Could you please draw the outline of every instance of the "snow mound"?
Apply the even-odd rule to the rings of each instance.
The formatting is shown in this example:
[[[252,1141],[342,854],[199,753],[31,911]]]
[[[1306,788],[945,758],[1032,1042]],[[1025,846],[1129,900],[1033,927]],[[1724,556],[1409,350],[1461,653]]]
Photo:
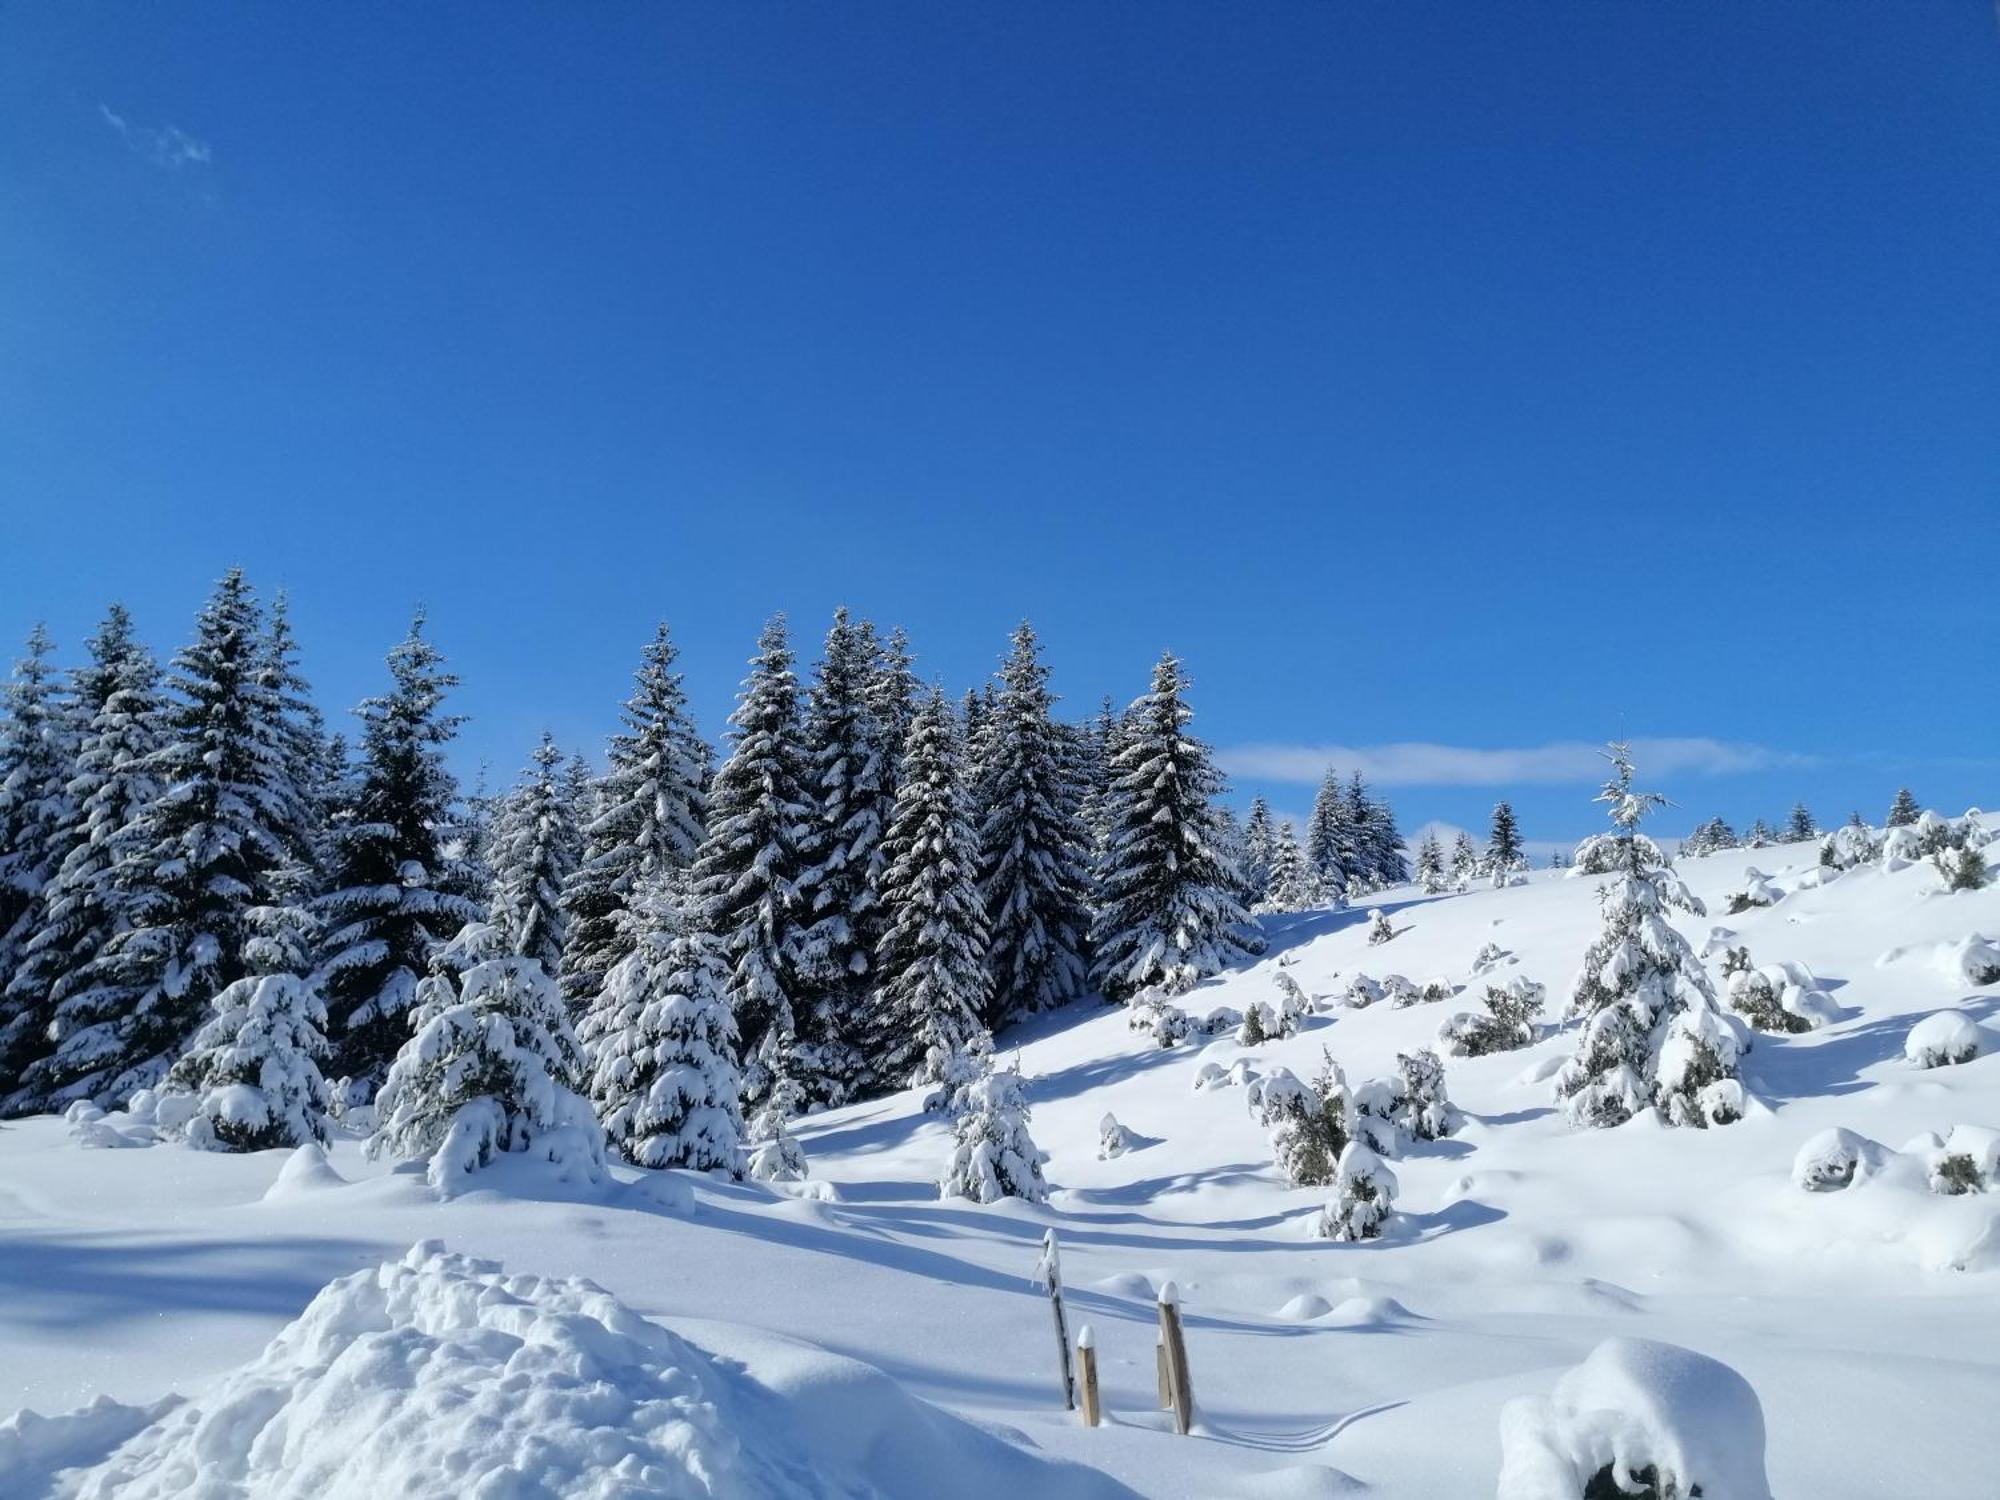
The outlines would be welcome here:
[[[910,1398],[881,1373],[816,1351],[783,1361],[798,1390],[774,1389],[647,1320],[589,1281],[506,1275],[496,1263],[454,1255],[428,1240],[399,1260],[330,1282],[260,1356],[164,1414],[56,1493],[85,1500],[377,1500],[386,1495],[434,1494],[680,1500],[917,1495],[906,1454],[883,1457],[886,1430],[914,1431],[939,1470],[1031,1489],[1084,1493],[1065,1466],[1047,1465]],[[19,1438],[24,1417],[0,1430]],[[1107,1480],[1094,1493],[1119,1494]]]
[[[90,1405],[49,1418],[25,1409],[0,1422],[0,1478],[5,1478],[5,1493],[14,1500],[54,1494],[61,1473],[98,1462],[137,1433],[159,1421],[179,1404],[179,1397],[170,1397],[147,1407],[128,1406],[101,1394]]]
[[[1911,1028],[1906,1038],[1904,1052],[1906,1060],[1918,1067],[1931,1068],[1970,1062],[1983,1050],[1980,1029],[1968,1016],[1956,1011],[1943,1011],[1924,1018]]]
[[[346,1185],[346,1181],[332,1166],[323,1147],[313,1143],[306,1143],[297,1147],[290,1153],[276,1178],[262,1196],[264,1201],[284,1201]]]
[[[1704,1500],[1772,1500],[1764,1464],[1765,1431],[1761,1405],[1747,1382],[1733,1369],[1699,1353],[1655,1341],[1616,1337],[1601,1342],[1585,1361],[1562,1375],[1549,1397],[1518,1397],[1502,1407],[1502,1466],[1498,1489],[1499,1500],[1576,1500],[1605,1468],[1632,1489],[1631,1478],[1653,1470],[1653,1485],[1662,1495],[1701,1495]]]
[[[1294,1321],[1309,1321],[1323,1316],[1333,1311],[1333,1305],[1323,1297],[1312,1293],[1301,1293],[1288,1300],[1277,1312],[1276,1317]]]

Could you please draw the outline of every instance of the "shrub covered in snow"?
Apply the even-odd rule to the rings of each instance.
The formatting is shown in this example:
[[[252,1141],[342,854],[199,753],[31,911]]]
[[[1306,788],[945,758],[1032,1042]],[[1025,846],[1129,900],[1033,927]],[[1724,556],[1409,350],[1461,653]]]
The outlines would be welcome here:
[[[1421,989],[1413,982],[1401,974],[1391,974],[1384,977],[1381,983],[1382,992],[1394,1008],[1405,1008],[1421,1002],[1423,995]]]
[[[1912,1027],[1906,1038],[1904,1052],[1906,1060],[1921,1068],[1933,1068],[1970,1062],[1980,1054],[1982,1040],[1980,1030],[1970,1017],[1959,1011],[1942,1011],[1925,1018]]]
[[[1350,1141],[1339,1155],[1335,1181],[1335,1197],[1324,1207],[1314,1223],[1318,1236],[1339,1241],[1358,1241],[1378,1238],[1392,1211],[1398,1187],[1395,1175],[1362,1140]]]
[[[978,1203],[991,1203],[1010,1196],[1041,1203],[1048,1194],[1040,1167],[1047,1157],[1037,1148],[1028,1131],[1029,1111],[1019,1073],[1010,1070],[990,1072],[967,1089],[967,1105],[957,1122],[955,1147],[940,1178],[940,1197],[963,1197]]]
[[[1745,870],[1745,883],[1728,895],[1728,914],[1735,915],[1752,909],[1774,906],[1781,898],[1781,894],[1755,866]]]
[[[502,1152],[531,1152],[591,1180],[602,1174],[605,1133],[587,1104],[574,1090],[583,1061],[555,985],[533,960],[503,957],[478,963],[464,971],[455,988],[434,976],[420,990],[413,1035],[398,1052],[376,1102],[380,1128],[369,1143],[370,1153],[429,1159],[428,1178],[441,1193],[455,1190]]]
[[[1483,944],[1475,956],[1469,972],[1476,978],[1511,961],[1511,955],[1497,943],[1490,940]]]
[[[1793,1160],[1792,1177],[1794,1184],[1807,1191],[1820,1192],[1843,1190],[1878,1171],[1892,1153],[1878,1143],[1847,1129],[1836,1127],[1816,1133],[1803,1144]]]
[[[1372,945],[1378,945],[1390,941],[1397,934],[1386,915],[1381,909],[1371,909],[1368,914],[1370,925],[1367,941]]]
[[[1823,836],[1819,851],[1819,862],[1824,869],[1847,870],[1874,862],[1879,856],[1881,844],[1877,836],[1865,826],[1849,824]]]
[[[1268,1082],[1261,1098],[1261,1116],[1272,1129],[1272,1147],[1275,1166],[1294,1187],[1326,1185],[1334,1180],[1335,1168],[1354,1131],[1354,1105],[1341,1069],[1323,1049],[1323,1065],[1308,1087],[1287,1071],[1283,1087]]]
[[[781,1067],[772,1073],[769,1091],[749,1126],[750,1156],[747,1171],[754,1180],[762,1182],[804,1182],[807,1177],[807,1160],[801,1147],[789,1131],[789,1121],[803,1106],[803,1091]]]
[[[1439,1040],[1450,1055],[1472,1057],[1531,1046],[1540,1034],[1539,1020],[1545,1001],[1545,986],[1517,973],[1503,986],[1489,984],[1486,988],[1488,1015],[1460,1012],[1447,1019],[1439,1029]]]
[[[1602,931],[1585,956],[1568,1009],[1582,1021],[1576,1052],[1556,1076],[1556,1094],[1574,1124],[1615,1127],[1650,1105],[1660,1109],[1670,1125],[1708,1126],[1742,1117],[1744,1093],[1735,1076],[1743,1041],[1736,1024],[1719,1012],[1705,972],[1685,939],[1666,918],[1669,907],[1703,915],[1703,907],[1669,869],[1653,842],[1638,832],[1638,822],[1662,798],[1632,790],[1632,765],[1623,745],[1609,751],[1617,775],[1605,785],[1597,800],[1610,804],[1614,831],[1593,846],[1606,858],[1615,858],[1616,877],[1601,890]]]
[[[1288,1036],[1296,1033],[1305,1016],[1311,1014],[1314,1008],[1310,998],[1293,977],[1280,967],[1275,972],[1275,983],[1279,993],[1277,1009],[1280,1035]]]
[[[1132,1030],[1149,1033],[1160,1048],[1169,1047],[1189,1036],[1193,1029],[1189,1016],[1157,986],[1150,986],[1132,993],[1125,1002],[1127,1021]]]
[[[1988,882],[1989,874],[1983,853],[1977,848],[1967,846],[1941,851],[1932,856],[1946,890],[1952,892],[1981,890]]]
[[[169,1073],[163,1088],[197,1097],[184,1129],[188,1143],[207,1150],[250,1151],[326,1142],[329,1093],[318,1064],[328,1053],[325,1010],[315,989],[297,974],[281,973],[238,979],[213,999],[214,1013]]]
[[[1358,1009],[1363,1008],[1382,999],[1385,992],[1382,984],[1364,973],[1356,973],[1349,981],[1342,995],[1342,1002],[1347,1008]]]
[[[1548,1397],[1519,1397],[1505,1404],[1501,1418],[1502,1463],[1498,1500],[1578,1500],[1582,1497],[1654,1496],[1658,1500],[1772,1500],[1764,1464],[1765,1431],[1761,1405],[1747,1382],[1733,1369],[1696,1352],[1649,1340],[1616,1337],[1603,1341],[1582,1364],[1563,1374]]]
[[[1138,1138],[1132,1131],[1117,1120],[1113,1114],[1107,1112],[1102,1118],[1099,1125],[1100,1139],[1099,1160],[1110,1160],[1123,1155],[1138,1144]]]
[[[1975,988],[2000,983],[2000,945],[1977,934],[1972,934],[1949,948],[1945,961],[1948,971]]]
[[[1802,1010],[1797,1003],[1786,1004],[1787,995],[1804,995],[1800,987],[1791,983],[1783,970],[1772,967],[1736,971],[1730,975],[1728,989],[1729,1000],[1733,1009],[1757,1030],[1780,1034],[1796,1034],[1811,1030],[1816,1023],[1813,1014]]]

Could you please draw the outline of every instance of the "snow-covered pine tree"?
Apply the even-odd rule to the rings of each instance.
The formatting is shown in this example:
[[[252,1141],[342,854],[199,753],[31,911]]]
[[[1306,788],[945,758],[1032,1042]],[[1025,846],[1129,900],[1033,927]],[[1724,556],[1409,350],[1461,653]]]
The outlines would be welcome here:
[[[1123,721],[1108,694],[1102,701],[1099,713],[1089,728],[1090,753],[1087,760],[1089,777],[1079,793],[1079,816],[1090,862],[1091,906],[1096,907],[1113,828],[1118,820],[1115,760],[1121,745]]]
[[[1450,870],[1453,883],[1462,887],[1471,879],[1478,865],[1478,853],[1469,834],[1461,828],[1456,835],[1451,857]]]
[[[1516,818],[1510,803],[1502,799],[1494,808],[1485,858],[1492,873],[1501,878],[1526,867],[1526,858]]]
[[[43,626],[35,625],[4,693],[4,716],[0,716],[0,993],[7,991],[42,915],[44,886],[54,874],[64,853],[64,833],[74,824],[74,804],[68,789],[77,750],[77,714],[51,659],[54,645]]]
[[[73,992],[55,1008],[57,1046],[44,1071],[51,1103],[84,1096],[112,1102],[159,1082],[203,1021],[207,1000],[245,973],[246,912],[273,900],[275,874],[296,859],[303,844],[299,790],[291,782],[281,704],[266,680],[262,611],[239,569],[226,575],[198,616],[194,641],[176,656],[171,682],[177,696],[164,712],[164,734],[142,769],[161,790],[117,837],[115,934],[78,977]]]
[[[1254,903],[1263,903],[1269,892],[1276,855],[1276,837],[1273,821],[1267,802],[1261,795],[1253,798],[1245,827],[1241,867],[1248,891],[1248,898]]]
[[[75,990],[80,973],[114,935],[120,898],[113,879],[118,856],[116,838],[160,791],[144,766],[160,743],[158,663],[136,635],[129,612],[114,604],[89,644],[90,665],[75,675],[75,711],[84,726],[66,793],[74,812],[65,830],[61,860],[44,886],[38,916],[0,1006],[0,1114],[28,1113],[40,1107],[42,1062],[54,1045],[48,1033],[55,1006]]]
[[[1233,962],[1263,950],[1263,941],[1244,908],[1241,875],[1217,847],[1213,801],[1224,788],[1206,745],[1186,732],[1192,712],[1185,700],[1186,681],[1179,660],[1167,652],[1154,669],[1152,690],[1128,710],[1114,764],[1116,817],[1100,880],[1100,901],[1093,927],[1094,981],[1105,996],[1118,1002],[1153,984],[1177,994]]]
[[[489,899],[490,920],[505,933],[512,952],[537,962],[546,974],[558,972],[567,937],[567,920],[561,901],[562,890],[581,860],[581,837],[563,775],[563,755],[546,730],[500,815],[492,854],[493,884]]]
[[[165,1078],[165,1089],[199,1096],[183,1131],[189,1143],[203,1149],[245,1152],[326,1142],[330,1094],[319,1065],[328,1054],[324,1005],[306,975],[310,963],[314,923],[296,900],[304,871],[296,866],[278,881],[283,902],[247,912],[246,973],[213,998],[211,1015]]]
[[[591,1057],[590,1098],[613,1147],[635,1166],[743,1173],[743,1123],[739,1108],[740,1081],[734,1024],[727,999],[727,977],[711,934],[685,924],[671,934],[647,934],[613,967],[604,984],[604,1000],[614,1013]]]
[[[1330,765],[1324,775],[1307,825],[1304,855],[1321,889],[1328,897],[1338,900],[1348,892],[1351,874],[1357,873],[1358,831],[1350,816],[1350,809],[1337,771]]]
[[[1885,826],[1892,827],[1913,826],[1921,816],[1922,810],[1910,789],[1905,787],[1898,789],[1886,817]]]
[[[569,934],[558,982],[573,1010],[592,1003],[611,969],[632,950],[627,921],[637,889],[647,881],[690,866],[704,834],[711,756],[690,715],[674,645],[664,622],[644,648],[633,691],[621,711],[622,728],[610,742],[607,771],[595,784],[595,813],[585,827],[583,859],[564,887],[562,901]]]
[[[334,1072],[370,1085],[380,1079],[410,1031],[407,1013],[436,947],[482,913],[464,886],[465,874],[442,842],[451,826],[457,789],[442,755],[462,719],[441,711],[446,693],[458,683],[423,632],[426,617],[418,611],[408,636],[387,657],[393,683],[390,693],[365,700],[357,711],[363,722],[360,762],[353,779],[352,798],[327,841],[325,892],[313,905],[323,929],[315,978],[333,1023]]]
[[[840,1103],[875,1085],[866,1056],[874,951],[887,917],[877,890],[882,860],[881,844],[891,810],[881,733],[866,702],[873,669],[867,638],[843,607],[837,610],[807,700],[805,719],[809,813],[802,841],[801,892],[807,906],[799,960],[800,993],[795,997],[797,1078],[815,1103]]]
[[[715,937],[729,974],[729,995],[743,1057],[746,1101],[761,1100],[773,1082],[770,1059],[788,1053],[796,1037],[795,1002],[800,995],[799,948],[807,913],[800,887],[811,812],[794,664],[783,614],[766,624],[730,723],[730,751],[715,777],[710,793],[708,826],[690,875],[699,920]]]
[[[758,1182],[804,1182],[808,1174],[807,1160],[802,1149],[789,1130],[789,1122],[801,1108],[802,1096],[797,1086],[779,1066],[770,1071],[771,1082],[763,1103],[750,1122],[748,1174]]]
[[[892,1086],[934,1082],[951,1055],[968,1049],[984,1032],[991,982],[986,965],[988,934],[977,880],[978,840],[961,769],[957,722],[940,690],[933,689],[922,701],[907,736],[894,811],[884,842],[880,888],[888,920],[878,953],[877,1031],[873,1051],[879,1075]]]
[[[1570,997],[1569,1014],[1583,1020],[1575,1053],[1556,1076],[1556,1097],[1576,1125],[1614,1126],[1655,1105],[1669,1124],[1699,1126],[1728,1123],[1743,1114],[1744,1094],[1734,1075],[1743,1043],[1734,1023],[1721,1014],[1704,968],[1687,941],[1666,918],[1670,907],[1703,916],[1705,908],[1683,886],[1651,839],[1639,832],[1639,823],[1651,808],[1667,805],[1663,796],[1635,791],[1628,746],[1615,742],[1606,753],[1616,772],[1595,799],[1609,805],[1613,831],[1587,842],[1577,858],[1580,867],[1602,869],[1614,877],[1600,892],[1603,929],[1585,956]]]
[[[1045,1202],[1048,1190],[1041,1168],[1044,1157],[1028,1132],[1030,1113],[1020,1075],[1013,1070],[989,1071],[964,1088],[956,1113],[954,1148],[939,1179],[940,1198],[958,1197],[986,1205],[1012,1196],[1031,1202]]]
[[[1818,829],[1811,813],[1803,802],[1796,802],[1790,812],[1784,837],[1786,842],[1799,842],[1817,837]]]
[[[922,691],[922,684],[916,673],[907,633],[897,625],[872,653],[873,664],[867,691],[867,706],[880,734],[886,772],[890,779],[884,788],[890,796],[894,794],[893,775],[903,756],[905,740]],[[873,646],[875,639],[874,625],[863,621],[864,646]]]
[[[1393,1173],[1367,1144],[1358,1139],[1350,1141],[1342,1151],[1337,1167],[1335,1196],[1315,1219],[1315,1232],[1321,1237],[1341,1241],[1360,1241],[1379,1237],[1383,1226],[1392,1214],[1398,1183]]]
[[[1053,698],[1032,627],[1024,621],[1014,632],[1011,652],[1000,672],[1001,687],[989,719],[987,759],[980,797],[985,816],[979,828],[979,881],[988,930],[987,968],[991,978],[990,999],[981,1019],[994,1030],[1014,1017],[1058,1006],[1083,993],[1088,979],[1082,950],[1089,923],[1085,905],[1088,857],[1074,810],[1074,794],[1063,731],[1052,717]]]
[[[1359,841],[1365,861],[1372,872],[1376,887],[1381,888],[1408,883],[1410,870],[1394,811],[1386,801],[1371,797],[1357,772],[1350,784],[1350,816],[1366,834]]]
[[[604,1131],[577,1091],[583,1060],[554,983],[532,959],[509,957],[481,961],[463,972],[453,999],[448,983],[416,1010],[414,1034],[400,1048],[375,1103],[381,1126],[367,1145],[371,1155],[385,1153],[404,1159],[429,1158],[428,1181],[442,1194],[468,1186],[467,1177],[505,1153],[533,1153],[589,1180],[602,1175]]]
[[[1299,845],[1289,821],[1281,821],[1277,825],[1273,840],[1273,855],[1264,908],[1274,912],[1292,912],[1306,910],[1323,903],[1324,899],[1316,874]]]
[[[291,625],[289,597],[281,591],[272,601],[262,646],[261,671],[265,687],[274,697],[288,780],[298,794],[297,844],[292,860],[310,871],[318,853],[317,836],[335,789],[328,785],[327,736],[324,719],[311,697],[311,689],[299,666],[300,651]]]
[[[1754,819],[1746,832],[1743,843],[1753,849],[1764,848],[1772,842],[1776,836],[1773,830],[1762,818]]]
[[[1446,888],[1446,876],[1443,850],[1434,832],[1427,829],[1417,847],[1415,877],[1420,889],[1428,894],[1438,894]]]

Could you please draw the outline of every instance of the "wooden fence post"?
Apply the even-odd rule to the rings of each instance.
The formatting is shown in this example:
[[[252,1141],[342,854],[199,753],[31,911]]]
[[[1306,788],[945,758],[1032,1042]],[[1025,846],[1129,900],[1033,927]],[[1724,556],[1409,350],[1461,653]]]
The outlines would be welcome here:
[[[1192,1424],[1193,1397],[1176,1283],[1167,1281],[1158,1292],[1158,1312],[1167,1385],[1175,1418],[1176,1431],[1183,1436],[1188,1434]]]
[[[1081,1388],[1082,1418],[1085,1425],[1094,1428],[1100,1424],[1101,1416],[1100,1396],[1093,1330],[1089,1324],[1081,1325],[1076,1342],[1077,1362]]]
[[[1160,1334],[1156,1340],[1156,1365],[1159,1406],[1162,1410],[1170,1409],[1173,1404],[1171,1375],[1164,1334]]]
[[[1060,1369],[1066,1409],[1076,1409],[1075,1381],[1071,1361],[1071,1352],[1064,1305],[1058,1242],[1055,1230],[1051,1228],[1045,1233],[1042,1256],[1036,1271],[1036,1282],[1048,1291],[1051,1302],[1059,1351]]]

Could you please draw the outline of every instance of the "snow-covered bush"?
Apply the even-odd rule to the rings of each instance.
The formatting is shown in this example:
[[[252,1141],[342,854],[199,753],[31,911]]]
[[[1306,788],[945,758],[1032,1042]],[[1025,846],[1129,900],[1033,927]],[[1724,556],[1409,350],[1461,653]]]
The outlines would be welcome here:
[[[1803,1144],[1795,1157],[1792,1169],[1792,1179],[1795,1185],[1806,1191],[1821,1192],[1843,1190],[1878,1171],[1892,1154],[1878,1143],[1844,1128],[1836,1127],[1816,1133]]]
[[[1128,1128],[1119,1122],[1112,1113],[1107,1112],[1099,1122],[1100,1142],[1098,1155],[1100,1160],[1109,1160],[1123,1155],[1138,1144],[1138,1137]]]
[[[1335,1197],[1324,1207],[1314,1223],[1318,1236],[1339,1241],[1359,1241],[1378,1238],[1392,1211],[1399,1184],[1390,1168],[1360,1139],[1350,1141],[1340,1153],[1335,1179]]]
[[[1438,1003],[1451,998],[1456,992],[1456,987],[1448,980],[1440,977],[1429,980],[1422,985],[1419,998],[1422,1003]]]
[[[1386,915],[1381,909],[1371,909],[1368,913],[1370,924],[1367,939],[1370,945],[1379,945],[1389,941],[1397,934]]]
[[[1892,872],[1906,867],[1924,856],[1923,839],[1914,826],[1900,826],[1886,830],[1881,844],[1879,858],[1881,867],[1886,871]]]
[[[1497,943],[1490,940],[1483,945],[1475,956],[1470,969],[1471,975],[1475,977],[1481,976],[1511,960],[1511,955]]]
[[[1556,1076],[1556,1097],[1576,1125],[1616,1126],[1649,1106],[1659,1108],[1670,1125],[1708,1126],[1740,1118],[1746,1101],[1735,1075],[1744,1040],[1737,1024],[1720,1013],[1705,972],[1685,938],[1666,920],[1669,907],[1703,916],[1703,907],[1666,865],[1656,845],[1637,830],[1644,813],[1665,799],[1632,790],[1632,765],[1624,745],[1613,745],[1609,755],[1617,773],[1596,799],[1610,804],[1614,831],[1593,844],[1603,858],[1615,859],[1616,877],[1601,890],[1602,931],[1586,954],[1570,998],[1569,1014],[1582,1019],[1576,1051]]]
[[[1046,1199],[1047,1187],[1040,1168],[1047,1157],[1038,1150],[1027,1129],[1030,1113],[1019,1074],[1011,1070],[991,1072],[967,1088],[967,1105],[956,1124],[954,1150],[939,1179],[940,1198],[962,1197],[983,1205],[1011,1196],[1038,1203]]]
[[[1943,850],[1932,856],[1946,891],[1955,892],[1979,890],[1986,885],[1989,875],[1984,856],[1980,849],[1969,846]]]
[[[502,1153],[532,1153],[594,1181],[604,1166],[604,1132],[587,1103],[574,1090],[583,1061],[555,985],[533,960],[501,957],[474,964],[456,982],[435,974],[420,985],[414,1033],[397,1054],[376,1103],[380,1124],[367,1149],[407,1159],[429,1158],[428,1179],[441,1192],[451,1192]]]
[[[1354,1107],[1342,1070],[1323,1049],[1323,1066],[1308,1087],[1286,1072],[1287,1086],[1266,1088],[1261,1101],[1264,1121],[1271,1126],[1274,1164],[1294,1187],[1321,1186],[1335,1181],[1336,1166],[1354,1131]]]
[[[1725,979],[1729,979],[1740,973],[1746,973],[1753,967],[1747,945],[1737,945],[1725,948],[1720,965],[1720,972]]]
[[[1193,1029],[1190,1017],[1157,986],[1149,986],[1132,994],[1125,1002],[1128,1027],[1150,1034],[1158,1046],[1165,1048],[1185,1039]]]
[[[1912,1027],[1906,1038],[1904,1049],[1906,1060],[1918,1067],[1927,1069],[1970,1062],[1982,1051],[1981,1031],[1970,1017],[1959,1011],[1941,1011],[1925,1018]]]
[[[719,1171],[741,1177],[743,1127],[738,1103],[741,1081],[736,1054],[736,1031],[727,996],[728,979],[712,936],[698,929],[676,931],[664,941],[646,939],[608,972],[596,1011],[608,1023],[591,1056],[589,1094],[610,1141],[634,1166]]]
[[[2000,982],[2000,945],[1977,934],[1972,934],[1951,947],[1946,960],[1948,969],[1972,987],[1982,987]]]
[[[1243,1014],[1228,1006],[1217,1006],[1193,1024],[1193,1029],[1212,1036],[1237,1031],[1242,1025],[1244,1018]]]
[[[294,973],[279,973],[238,979],[213,998],[214,1014],[190,1042],[188,1051],[170,1070],[163,1089],[195,1095],[196,1103],[183,1128],[188,1144],[204,1149],[245,1152],[326,1142],[329,1092],[318,1065],[328,1054],[325,1011],[316,989]]]
[[[770,1089],[749,1125],[750,1154],[747,1171],[753,1180],[768,1183],[804,1183],[808,1174],[807,1160],[802,1148],[789,1131],[789,1121],[803,1105],[803,1090],[781,1069],[773,1073]]]
[[[1731,1008],[1757,1030],[1779,1034],[1796,1034],[1812,1029],[1813,1022],[1806,1016],[1786,1007],[1783,1000],[1788,988],[1783,971],[1768,967],[1734,972],[1729,978],[1728,993]]]
[[[1497,1494],[1500,1500],[1611,1500],[1624,1496],[1636,1500],[1772,1500],[1764,1463],[1765,1430],[1761,1405],[1747,1382],[1733,1369],[1699,1353],[1655,1341],[1614,1336],[1598,1345],[1583,1363],[1562,1375],[1548,1397],[1516,1397],[1501,1412],[1502,1462]]]
[[[1304,1017],[1312,1013],[1313,1005],[1307,994],[1292,976],[1281,968],[1275,972],[1275,981],[1279,994],[1277,1009],[1280,1035],[1289,1036],[1297,1033]]]
[[[1728,914],[1735,915],[1753,909],[1774,906],[1781,898],[1781,894],[1755,866],[1745,870],[1745,884],[1728,895]]]
[[[1243,1020],[1237,1032],[1237,1042],[1245,1047],[1261,1045],[1272,1036],[1276,1028],[1276,1020],[1262,1002],[1253,1000],[1246,1007]]]
[[[1873,831],[1863,826],[1848,824],[1822,837],[1819,853],[1819,862],[1823,868],[1838,870],[1852,869],[1875,861],[1879,857],[1880,843]]]
[[[1414,1139],[1427,1141],[1440,1139],[1454,1134],[1462,1123],[1462,1116],[1447,1095],[1443,1066],[1437,1054],[1429,1049],[1420,1049],[1414,1053],[1397,1055],[1397,1102],[1395,1118],[1403,1130]]]
[[[1450,1055],[1472,1057],[1531,1046],[1540,1034],[1539,1020],[1545,1001],[1545,986],[1522,975],[1515,975],[1503,986],[1487,985],[1486,994],[1488,1014],[1456,1013],[1440,1026],[1439,1039]]]
[[[1424,994],[1416,984],[1401,974],[1391,974],[1384,977],[1381,985],[1383,993],[1394,1008],[1406,1008],[1421,1002]]]
[[[1385,993],[1382,984],[1364,973],[1356,973],[1349,981],[1343,993],[1342,1002],[1347,1008],[1358,1009],[1363,1008],[1382,999]]]

